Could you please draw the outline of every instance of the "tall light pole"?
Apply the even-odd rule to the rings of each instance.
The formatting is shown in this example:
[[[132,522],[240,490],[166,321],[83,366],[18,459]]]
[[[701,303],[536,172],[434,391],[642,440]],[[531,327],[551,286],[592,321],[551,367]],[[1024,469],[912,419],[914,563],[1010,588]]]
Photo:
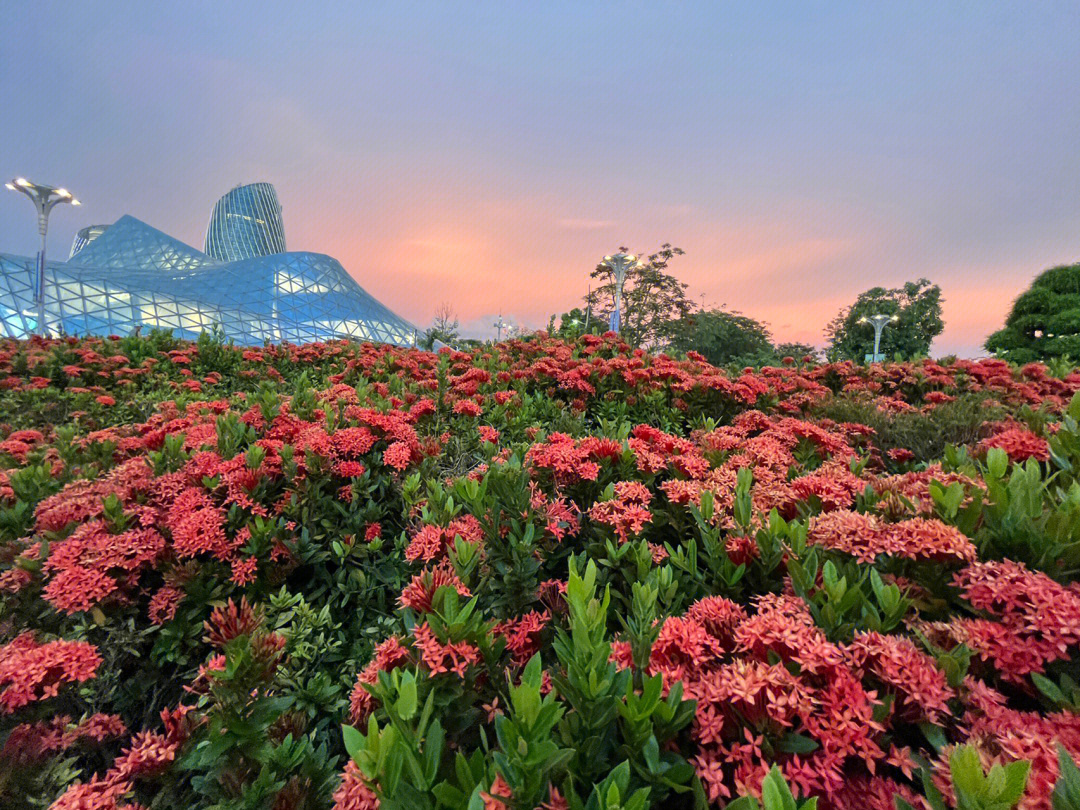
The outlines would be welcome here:
[[[621,307],[623,287],[627,271],[638,263],[635,255],[620,253],[604,256],[603,263],[611,269],[615,276],[615,307],[609,323],[611,330],[617,332],[621,331]]]
[[[857,321],[859,323],[869,323],[873,325],[875,332],[873,355],[866,358],[868,362],[881,362],[880,349],[881,336],[884,328],[888,323],[899,321],[898,315],[876,314],[868,317],[864,316]]]
[[[502,331],[508,324],[504,321],[501,312],[496,322],[492,324],[497,330],[497,342],[501,341],[501,337]]]
[[[44,287],[46,260],[46,240],[49,214],[54,206],[60,203],[80,204],[68,190],[31,182],[25,178],[19,177],[6,184],[8,189],[22,192],[32,200],[38,213],[38,226],[41,242],[37,263],[37,274],[34,293],[37,315],[37,335],[46,336]]]

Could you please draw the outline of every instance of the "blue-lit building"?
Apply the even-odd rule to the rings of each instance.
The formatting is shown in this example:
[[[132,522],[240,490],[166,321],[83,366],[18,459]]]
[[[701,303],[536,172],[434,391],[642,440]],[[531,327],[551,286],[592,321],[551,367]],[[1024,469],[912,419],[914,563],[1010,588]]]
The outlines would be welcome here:
[[[276,195],[267,183],[236,188],[216,204],[207,237],[208,252],[201,252],[128,215],[109,226],[92,226],[82,241],[77,237],[68,262],[47,262],[45,282],[45,326],[49,335],[128,334],[138,329],[167,328],[177,336],[192,339],[217,325],[237,344],[255,345],[267,342],[304,342],[340,338],[405,345],[415,345],[417,330],[363,290],[335,259],[320,253],[284,251],[284,235]],[[0,253],[0,334],[22,339],[35,333],[37,317],[33,294],[37,259]],[[270,189],[252,196],[235,193],[260,187]],[[223,213],[221,229],[214,226],[218,213]],[[228,214],[239,212],[241,218],[230,219]]]
[[[80,229],[76,234],[70,252],[69,259],[73,257],[91,242],[103,233],[110,226],[106,225],[92,225]]]
[[[206,234],[204,252],[211,257],[223,261],[235,261],[286,252],[282,210],[274,188],[270,183],[255,183],[236,187],[221,198],[214,207]]]

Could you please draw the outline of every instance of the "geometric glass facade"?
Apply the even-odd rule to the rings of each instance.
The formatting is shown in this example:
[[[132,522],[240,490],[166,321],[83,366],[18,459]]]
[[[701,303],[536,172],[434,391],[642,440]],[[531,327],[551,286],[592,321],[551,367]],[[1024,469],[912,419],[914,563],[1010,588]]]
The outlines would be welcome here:
[[[414,346],[418,331],[362,289],[334,258],[313,252],[281,252],[236,260],[219,260],[186,244],[130,216],[123,216],[65,262],[47,262],[45,276],[45,327],[48,335],[129,334],[136,329],[165,328],[179,337],[194,339],[217,324],[228,338],[243,346],[286,341],[296,343],[340,338]],[[0,254],[0,334],[25,339],[37,330],[37,308],[33,300],[37,258]]]
[[[73,257],[91,242],[103,233],[110,226],[106,225],[90,225],[79,230],[74,238],[69,257],[69,259]]]
[[[206,233],[204,252],[211,257],[224,261],[233,261],[286,252],[282,210],[274,188],[270,183],[255,183],[247,185],[238,186],[227,193],[215,204]]]

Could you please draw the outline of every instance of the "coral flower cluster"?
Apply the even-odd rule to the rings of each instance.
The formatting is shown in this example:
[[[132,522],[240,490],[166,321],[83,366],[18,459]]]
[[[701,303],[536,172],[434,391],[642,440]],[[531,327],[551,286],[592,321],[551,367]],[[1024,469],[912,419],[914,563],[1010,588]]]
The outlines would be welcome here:
[[[995,360],[894,362],[865,366],[789,358],[774,367],[722,370],[692,351],[678,358],[629,346],[613,333],[566,342],[542,333],[503,344],[435,352],[342,342],[238,348],[207,337],[191,344],[165,335],[0,342],[0,805],[55,808],[250,807],[355,810],[410,806],[550,810],[618,803],[658,809],[760,796],[774,766],[798,798],[817,797],[820,810],[893,810],[896,797],[927,808],[924,777],[955,804],[949,754],[968,745],[984,769],[1022,759],[1032,763],[1020,810],[1051,810],[1061,749],[1080,760],[1080,583],[1077,476],[1080,465],[1080,374]]]

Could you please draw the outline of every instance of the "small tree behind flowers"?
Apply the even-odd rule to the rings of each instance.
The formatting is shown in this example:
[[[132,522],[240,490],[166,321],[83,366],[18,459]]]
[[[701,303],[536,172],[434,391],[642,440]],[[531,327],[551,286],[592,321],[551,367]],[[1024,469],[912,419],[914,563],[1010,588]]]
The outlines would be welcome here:
[[[622,292],[622,327],[618,335],[633,347],[651,346],[664,341],[670,333],[672,322],[692,311],[692,306],[685,292],[687,286],[666,271],[673,258],[685,252],[665,242],[657,251],[628,268]],[[589,275],[600,283],[591,290],[584,302],[591,308],[593,318],[607,320],[614,307],[616,292],[616,281],[614,272],[609,265],[601,263]],[[628,248],[620,247],[619,252],[628,253]]]

